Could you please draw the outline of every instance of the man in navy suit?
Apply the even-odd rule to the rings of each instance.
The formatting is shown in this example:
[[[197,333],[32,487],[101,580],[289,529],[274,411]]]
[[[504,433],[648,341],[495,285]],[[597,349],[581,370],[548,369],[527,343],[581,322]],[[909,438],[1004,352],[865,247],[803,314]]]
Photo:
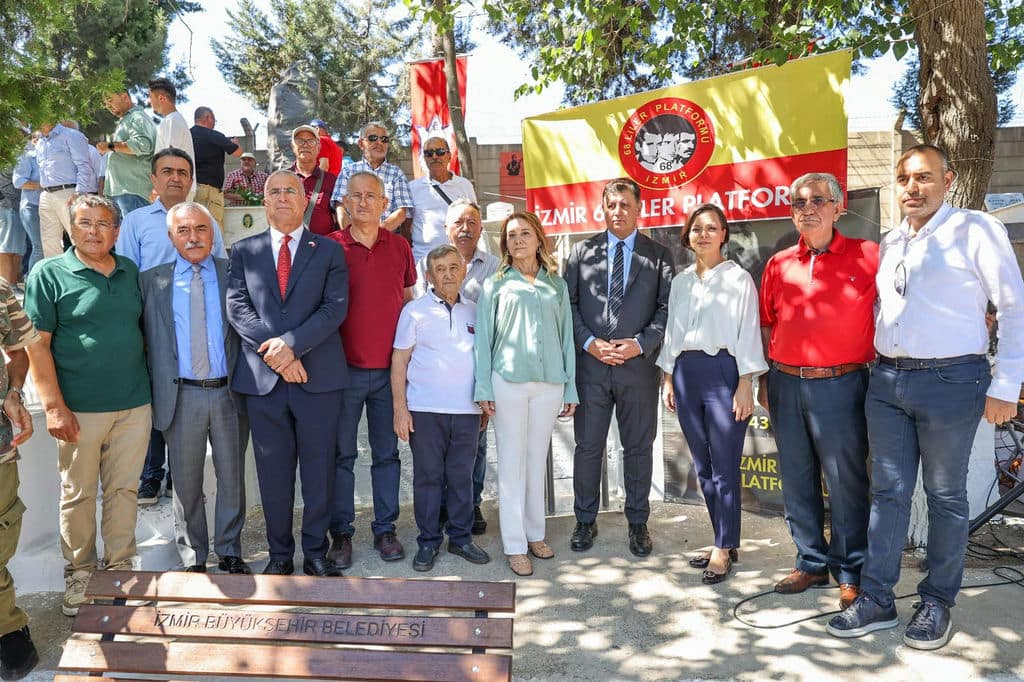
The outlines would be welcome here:
[[[303,503],[302,533],[303,569],[307,575],[340,576],[342,571],[326,556],[334,477],[334,456],[342,390],[347,381],[346,361],[338,329],[345,318],[348,305],[348,271],[340,245],[310,232],[302,223],[307,201],[301,180],[291,171],[276,171],[266,181],[264,202],[270,229],[235,243],[231,252],[227,298],[227,317],[242,339],[242,347],[231,383],[232,389],[246,396],[270,553],[264,573],[285,575],[293,573],[294,538],[291,533],[296,463],[300,464]]]

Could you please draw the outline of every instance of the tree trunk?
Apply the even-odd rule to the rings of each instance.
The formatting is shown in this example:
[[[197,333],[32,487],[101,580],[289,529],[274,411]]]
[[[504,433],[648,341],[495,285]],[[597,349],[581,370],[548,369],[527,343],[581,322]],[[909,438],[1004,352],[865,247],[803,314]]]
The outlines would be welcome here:
[[[443,52],[446,82],[448,107],[460,166],[460,175],[467,178],[475,185],[475,172],[468,137],[466,133],[462,102],[460,95],[458,80],[457,59],[455,47],[454,22],[451,26],[443,31],[435,30],[435,40],[433,44],[437,47],[437,37],[440,33],[440,45]],[[445,12],[449,11],[448,0],[433,0],[435,9]]]
[[[994,137],[997,115],[997,100],[989,69],[985,26],[984,5],[976,0],[910,0],[909,5],[911,16],[918,17],[915,32],[920,58],[920,96],[919,105],[925,141],[945,149],[957,178],[947,198],[952,205],[980,210],[993,171]]]

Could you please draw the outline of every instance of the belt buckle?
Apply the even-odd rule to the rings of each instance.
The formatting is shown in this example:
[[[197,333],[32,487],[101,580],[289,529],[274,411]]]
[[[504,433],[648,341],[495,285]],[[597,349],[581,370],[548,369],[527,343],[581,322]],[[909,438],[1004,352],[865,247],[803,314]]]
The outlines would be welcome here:
[[[804,377],[804,373],[805,367],[801,366],[799,369],[799,379],[803,379],[807,377]]]

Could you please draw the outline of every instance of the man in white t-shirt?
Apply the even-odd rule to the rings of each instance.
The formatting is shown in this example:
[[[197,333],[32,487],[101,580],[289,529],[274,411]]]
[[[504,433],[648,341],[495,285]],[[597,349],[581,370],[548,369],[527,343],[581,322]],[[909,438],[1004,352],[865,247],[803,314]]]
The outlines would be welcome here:
[[[162,119],[157,131],[157,137],[154,152],[158,152],[168,147],[173,147],[184,150],[195,164],[195,156],[193,143],[189,125],[183,116],[176,108],[176,88],[167,78],[154,78],[148,82],[149,92],[149,100],[152,108]],[[195,182],[187,195],[186,201],[192,201],[195,194]]]
[[[448,243],[445,227],[445,219],[448,208],[456,199],[464,198],[476,204],[475,192],[470,180],[454,174],[448,169],[451,158],[449,143],[442,136],[429,137],[423,144],[422,155],[428,174],[413,181],[410,185],[413,203],[412,246],[414,260],[418,262],[433,248]]]
[[[396,331],[391,367],[394,429],[400,439],[409,441],[413,454],[414,480],[414,511],[419,533],[417,540],[419,548],[412,565],[415,571],[430,571],[443,539],[439,515],[443,490],[447,487],[448,524],[448,551],[476,564],[488,563],[491,557],[473,542],[471,532],[473,521],[472,477],[480,423],[480,410],[473,400],[474,380],[473,350],[475,335],[476,305],[460,296],[460,291],[466,272],[466,261],[454,246],[442,245],[429,252],[427,259],[427,276],[431,286],[426,294],[403,307]]]

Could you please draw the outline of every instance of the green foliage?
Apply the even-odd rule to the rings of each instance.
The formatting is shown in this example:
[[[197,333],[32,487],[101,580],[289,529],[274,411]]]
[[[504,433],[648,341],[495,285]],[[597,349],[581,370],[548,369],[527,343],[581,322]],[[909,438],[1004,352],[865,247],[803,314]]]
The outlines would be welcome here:
[[[247,98],[256,109],[267,111],[271,89],[291,63],[298,63],[304,73],[319,80],[319,92],[305,94],[316,103],[316,114],[345,138],[350,138],[369,120],[394,121],[407,93],[407,84],[388,70],[406,58],[418,36],[409,17],[393,21],[392,1],[378,4],[347,2],[343,0],[271,0],[270,14],[264,12],[251,0],[241,0],[236,10],[229,10],[229,37],[211,41],[220,71],[233,90]]]

